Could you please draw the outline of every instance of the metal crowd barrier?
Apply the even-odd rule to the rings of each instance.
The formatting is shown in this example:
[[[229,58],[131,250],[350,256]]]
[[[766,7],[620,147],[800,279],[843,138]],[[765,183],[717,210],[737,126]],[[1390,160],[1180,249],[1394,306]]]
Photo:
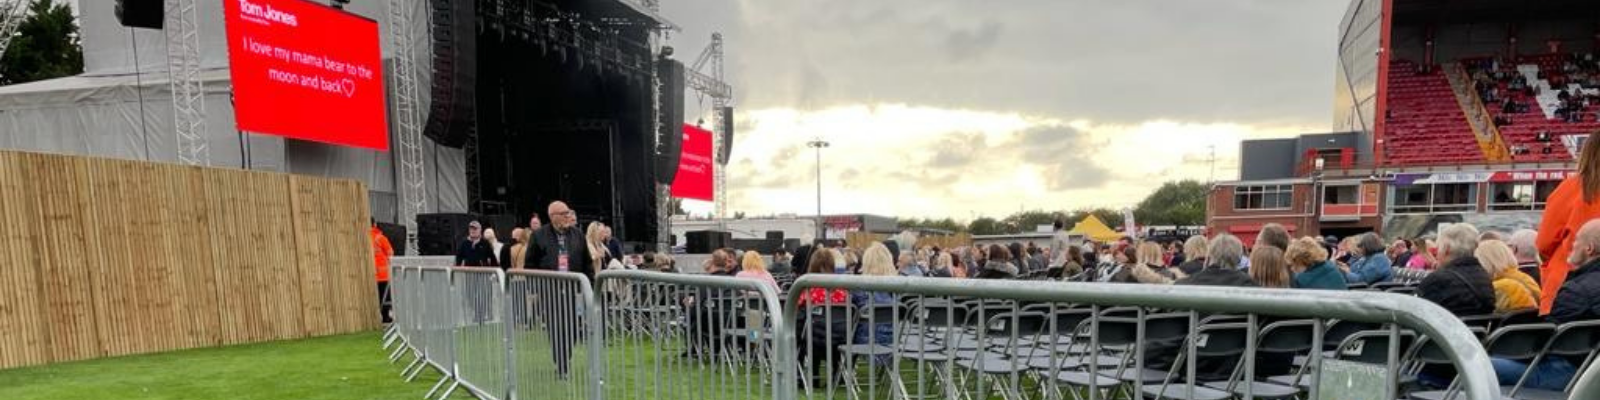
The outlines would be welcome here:
[[[731,277],[618,270],[600,272],[597,286],[603,288],[604,326],[607,338],[605,351],[610,373],[604,376],[607,399],[739,399],[780,398],[780,387],[785,386],[778,372],[786,365],[782,359],[793,347],[785,336],[778,334],[789,330],[781,318],[778,288],[758,281]]]
[[[390,273],[395,319],[390,343],[399,343],[390,357],[393,363],[411,354],[415,359],[401,371],[408,381],[414,380],[424,369],[432,368],[442,375],[424,397],[446,399],[461,387],[480,399],[600,399],[603,369],[598,308],[589,280],[583,274],[524,270],[508,272],[492,268],[398,266]]]
[[[1382,293],[1255,289],[1223,287],[870,277],[813,274],[800,278],[789,291],[783,321],[791,322],[800,359],[783,358],[779,364],[798,368],[777,368],[777,382],[802,382],[798,385],[776,385],[777,398],[851,398],[1076,399],[1149,398],[1160,399],[1299,398],[1318,399],[1322,388],[1335,388],[1343,398],[1398,398],[1400,375],[1411,355],[1401,350],[1418,337],[1440,343],[1437,350],[1458,372],[1464,400],[1499,399],[1500,389],[1486,353],[1468,326],[1442,308],[1414,297]],[[1333,350],[1332,360],[1324,360],[1324,350]]]
[[[599,308],[589,279],[583,274],[543,271],[518,270],[509,273],[503,302],[511,323],[506,331],[505,351],[508,355],[512,389],[509,393],[515,399],[601,399],[605,363],[599,317]]]
[[[465,268],[398,267],[393,274],[396,358],[417,357],[403,374],[411,378],[430,366],[444,375],[427,396],[448,397],[458,386],[483,399],[881,399],[1127,399],[1319,398],[1325,387],[1352,398],[1399,398],[1404,375],[1421,369],[1418,358],[1454,364],[1463,400],[1497,399],[1500,390],[1484,349],[1469,328],[1442,308],[1414,297],[1381,293],[1173,286],[808,275],[797,281],[784,299],[767,283],[737,278],[637,271],[604,271],[593,285],[581,274]],[[1593,371],[1576,384],[1573,398],[1595,398],[1596,382]],[[1430,347],[1428,357],[1417,356],[1415,347]]]

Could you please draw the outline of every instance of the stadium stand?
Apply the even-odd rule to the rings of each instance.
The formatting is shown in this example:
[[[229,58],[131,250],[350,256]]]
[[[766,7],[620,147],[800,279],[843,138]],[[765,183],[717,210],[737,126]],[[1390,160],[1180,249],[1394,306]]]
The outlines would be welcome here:
[[[1581,57],[1565,54],[1545,54],[1520,57],[1515,66],[1501,65],[1487,58],[1465,59],[1461,61],[1479,83],[1478,94],[1492,115],[1502,122],[1499,129],[1502,136],[1512,148],[1513,159],[1520,161],[1571,161],[1571,155],[1563,149],[1559,137],[1563,135],[1593,132],[1600,128],[1595,112],[1600,105],[1593,99],[1600,98],[1600,90],[1595,89],[1593,77],[1600,76],[1600,70],[1592,61],[1592,57]],[[1573,99],[1564,103],[1559,94],[1564,91]],[[1492,96],[1485,92],[1483,85],[1488,85],[1494,89]],[[1508,100],[1513,104],[1510,108],[1505,105]],[[1541,139],[1540,133],[1548,133]]]
[[[1431,68],[1429,72],[1420,72],[1416,63],[1404,60],[1392,61],[1388,80],[1389,96],[1385,150],[1390,163],[1400,165],[1482,162],[1484,158],[1464,114],[1458,105],[1448,79],[1439,68]]]

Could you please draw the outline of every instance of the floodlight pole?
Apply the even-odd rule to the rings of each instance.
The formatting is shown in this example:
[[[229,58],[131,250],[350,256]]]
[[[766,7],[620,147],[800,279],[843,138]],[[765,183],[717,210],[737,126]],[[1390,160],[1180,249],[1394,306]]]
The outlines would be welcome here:
[[[820,242],[826,239],[822,210],[822,187],[821,180],[822,176],[821,161],[821,153],[822,149],[829,147],[830,143],[819,138],[807,143],[808,147],[814,148],[816,156],[816,187],[817,203],[816,220],[818,233],[817,238]]]

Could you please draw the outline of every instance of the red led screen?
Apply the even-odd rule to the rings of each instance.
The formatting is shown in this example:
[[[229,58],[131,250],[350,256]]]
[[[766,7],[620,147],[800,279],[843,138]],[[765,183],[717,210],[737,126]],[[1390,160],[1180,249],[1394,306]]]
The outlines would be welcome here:
[[[712,140],[712,132],[687,124],[683,128],[683,135],[680,162],[671,187],[671,195],[675,197],[710,201],[714,200],[714,164],[712,160],[713,147]]]
[[[374,21],[305,0],[223,0],[237,128],[249,132],[381,150],[388,150],[385,98],[378,30],[378,24]]]

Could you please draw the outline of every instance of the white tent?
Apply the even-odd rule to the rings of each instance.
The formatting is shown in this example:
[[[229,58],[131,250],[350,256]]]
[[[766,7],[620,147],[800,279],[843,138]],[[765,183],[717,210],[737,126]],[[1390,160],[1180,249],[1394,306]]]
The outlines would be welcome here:
[[[85,60],[85,74],[71,77],[0,87],[0,149],[69,154],[165,162],[177,161],[164,37],[161,31],[126,28],[117,23],[113,11],[114,1],[81,2],[80,19]],[[397,214],[396,175],[392,153],[242,133],[234,127],[220,0],[201,0],[199,7],[208,150],[211,166],[243,168],[362,180],[369,186],[373,216],[381,220],[393,220]],[[465,157],[461,150],[437,146],[425,139],[424,156],[430,212],[462,212],[466,210]],[[412,27],[417,33],[421,88],[426,88],[429,48],[425,18]],[[387,2],[355,2],[349,10],[379,20],[381,34],[387,34],[386,8]],[[426,16],[426,2],[416,2],[419,16]],[[426,111],[427,91],[423,89],[422,109]],[[390,53],[388,40],[383,40],[386,58]],[[398,143],[391,133],[391,144]]]

